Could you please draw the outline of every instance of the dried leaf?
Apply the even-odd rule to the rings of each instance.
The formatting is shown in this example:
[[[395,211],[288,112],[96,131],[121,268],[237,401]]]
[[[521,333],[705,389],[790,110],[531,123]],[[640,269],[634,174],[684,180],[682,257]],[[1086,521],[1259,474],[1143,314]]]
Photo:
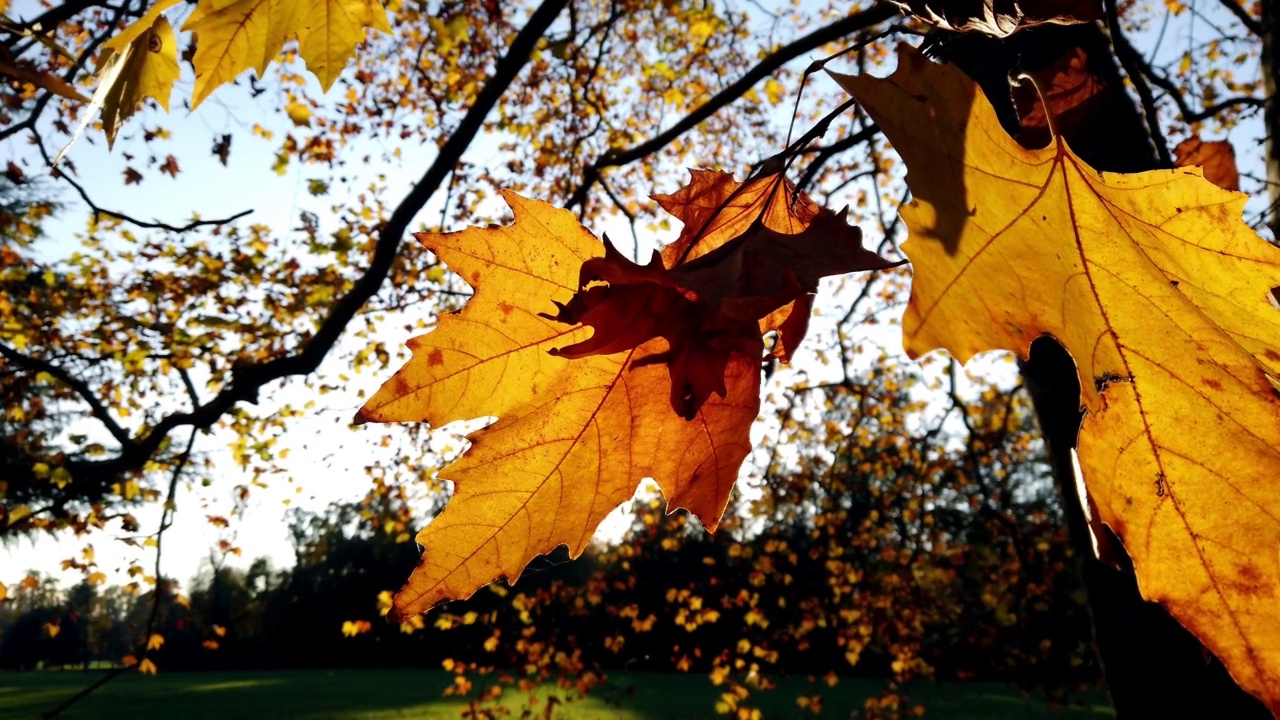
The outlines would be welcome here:
[[[397,620],[447,599],[465,597],[497,577],[515,578],[531,558],[564,543],[577,556],[608,512],[631,496],[642,478],[654,477],[673,507],[686,507],[714,531],[749,445],[749,430],[759,405],[761,319],[813,292],[821,276],[894,265],[861,247],[859,232],[840,215],[817,209],[790,234],[768,228],[759,218],[772,212],[767,191],[752,200],[756,221],[729,227],[693,209],[705,190],[712,197],[734,184],[728,176],[694,175],[693,188],[677,193],[684,217],[704,217],[708,221],[678,242],[687,263],[672,251],[670,268],[657,252],[647,266],[636,265],[594,238],[567,212],[504,193],[516,216],[514,225],[417,237],[477,291],[461,313],[442,317],[436,331],[410,342],[414,357],[361,409],[356,421],[424,421],[435,425],[492,414],[498,422],[471,436],[471,450],[441,475],[457,484],[446,510],[417,536],[425,557],[392,606]],[[778,177],[771,179],[775,192],[787,188]]]
[[[1073,139],[1077,129],[1087,125],[1099,107],[1107,84],[1088,70],[1087,54],[1077,46],[1066,53],[1048,68],[1030,73],[1035,84],[1025,81],[1014,88],[1013,97],[1023,131],[1018,140],[1026,147],[1043,147],[1051,141],[1046,105],[1053,120],[1054,129],[1069,140]]]
[[[806,198],[796,201],[805,216],[799,216],[788,202],[792,188],[778,176],[763,177],[743,189],[749,203],[732,205],[732,190],[739,186],[728,175],[694,174],[689,187],[679,193],[679,216],[691,219],[680,238],[644,266],[635,265],[608,245],[605,258],[583,263],[579,292],[555,317],[563,322],[588,324],[596,330],[591,339],[556,350],[557,355],[573,357],[620,352],[659,336],[667,340],[668,351],[652,361],[667,364],[672,374],[672,406],[681,417],[691,418],[710,395],[724,396],[723,370],[733,355],[761,356],[763,348],[760,335],[777,322],[784,327],[782,347],[793,348],[802,338],[806,323],[786,323],[774,314],[799,304],[804,321],[819,280],[825,276],[896,266],[862,247],[860,230],[847,224],[844,217],[819,208]],[[765,225],[766,218],[776,226],[797,229],[794,233],[779,232]],[[722,204],[720,213],[713,210],[716,197]],[[699,207],[695,197],[711,201]]]
[[[1006,37],[1019,30],[1045,24],[1069,25],[1095,21],[1103,17],[1101,5],[1095,0],[889,0],[904,11],[942,29],[960,32],[979,32],[998,37]]]
[[[991,106],[959,70],[930,63],[910,47],[900,49],[899,69],[889,78],[839,77],[903,155],[915,201],[902,212],[911,237],[904,247],[914,266],[913,294],[904,321],[905,345],[914,356],[944,347],[963,362],[983,350],[1004,349],[1026,354],[1033,339],[1048,333],[1063,343],[1077,361],[1086,412],[1078,447],[1084,481],[1101,517],[1126,544],[1145,598],[1162,603],[1224,662],[1234,678],[1274,710],[1280,709],[1280,489],[1280,404],[1271,379],[1280,373],[1280,313],[1271,305],[1272,288],[1280,284],[1280,252],[1257,236],[1241,219],[1246,196],[1219,189],[1188,168],[1123,175],[1095,172],[1058,138],[1044,150],[1025,150],[1003,132]]]
[[[1230,191],[1240,191],[1239,175],[1233,147],[1227,140],[1204,142],[1197,137],[1191,137],[1174,147],[1175,167],[1187,167],[1196,166],[1200,167],[1205,178],[1217,186]]]
[[[684,226],[677,240],[662,249],[663,262],[668,267],[695,260],[734,238],[741,236],[759,221],[767,229],[781,233],[800,233],[823,210],[805,195],[795,197],[793,184],[784,180],[780,188],[776,176],[753,179],[744,186],[733,179],[730,173],[694,169],[688,185],[673,194],[652,196],[662,207],[683,222]],[[772,353],[786,363],[805,335],[813,298],[807,294],[778,309],[760,322],[760,333],[779,331]]]

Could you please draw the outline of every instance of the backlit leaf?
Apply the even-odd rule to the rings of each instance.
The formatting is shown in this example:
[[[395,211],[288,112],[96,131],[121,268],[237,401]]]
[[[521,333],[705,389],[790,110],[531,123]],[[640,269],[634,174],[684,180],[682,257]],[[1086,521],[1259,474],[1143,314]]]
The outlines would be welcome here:
[[[417,536],[425,556],[396,598],[392,615],[400,619],[451,598],[464,598],[498,577],[516,578],[529,560],[564,543],[576,557],[585,547],[598,525],[613,508],[631,497],[642,478],[658,480],[673,507],[685,507],[715,529],[749,446],[748,431],[758,409],[759,366],[755,358],[736,358],[727,369],[725,398],[708,401],[689,422],[670,409],[670,375],[664,365],[642,363],[667,348],[658,338],[629,351],[572,360],[550,354],[551,350],[590,338],[590,329],[568,326],[538,314],[555,311],[553,300],[568,302],[577,290],[581,265],[605,248],[567,212],[504,192],[516,218],[512,226],[468,229],[457,233],[419,235],[419,239],[476,290],[461,313],[442,316],[435,331],[409,342],[414,356],[362,409],[356,421],[424,421],[434,425],[492,415],[499,420],[471,436],[471,450],[440,474],[457,485],[447,508]]]
[[[1077,448],[1085,482],[1103,520],[1117,532],[1131,556],[1144,597],[1162,604],[1221,658],[1235,679],[1274,710],[1280,709],[1280,485],[1280,403],[1271,380],[1280,372],[1280,314],[1272,304],[1272,288],[1280,284],[1280,252],[1260,238],[1240,219],[1246,197],[1217,188],[1191,168],[1123,175],[1096,172],[1057,138],[1045,149],[1026,151],[1004,133],[990,104],[958,69],[933,64],[906,46],[891,78],[838,77],[885,132],[906,163],[914,201],[901,212],[911,235],[904,248],[915,266],[912,296],[904,321],[905,346],[915,356],[943,347],[962,362],[983,350],[1004,349],[1026,354],[1032,340],[1047,333],[1060,340],[1076,360],[1087,411]]]
[[[602,520],[648,476],[656,480],[673,507],[686,507],[714,531],[750,444],[748,434],[759,404],[761,319],[813,292],[821,276],[891,265],[861,246],[859,231],[837,214],[816,209],[789,234],[754,221],[716,233],[725,224],[693,208],[703,189],[714,195],[734,183],[706,174],[676,196],[686,219],[706,220],[678,243],[683,258],[670,251],[641,267],[595,239],[568,212],[505,193],[515,215],[514,225],[417,237],[477,290],[461,314],[443,316],[435,332],[409,342],[414,356],[362,409],[356,421],[425,421],[435,425],[493,414],[499,420],[471,437],[472,449],[441,475],[457,484],[447,509],[417,536],[425,557],[393,604],[400,619],[449,598],[466,597],[498,576],[514,579],[533,556],[564,544],[577,556]],[[751,201],[756,220],[767,213],[773,193],[785,209],[788,187],[776,177]]]
[[[183,25],[183,29],[198,33],[200,41],[194,60],[196,80],[192,106],[197,106],[221,85],[231,82],[245,70],[253,69],[261,76],[289,39],[296,36],[299,41],[299,54],[325,90],[331,86],[354,53],[356,45],[364,38],[364,26],[390,33],[385,8],[376,0],[202,0]]]
[[[167,111],[173,86],[179,76],[177,45],[172,27],[164,15],[158,15],[150,25],[138,27],[147,17],[136,22],[104,46],[104,51],[99,63],[99,74],[106,80],[110,77],[110,84],[102,99],[102,123],[110,148],[122,123],[134,114],[147,96],[153,98]],[[117,72],[113,72],[116,65],[120,66]]]
[[[1227,190],[1238,191],[1240,175],[1237,167],[1234,149],[1229,141],[1203,141],[1198,137],[1191,137],[1178,144],[1173,151],[1175,158],[1175,167],[1184,167],[1193,166],[1200,167],[1206,179]]]

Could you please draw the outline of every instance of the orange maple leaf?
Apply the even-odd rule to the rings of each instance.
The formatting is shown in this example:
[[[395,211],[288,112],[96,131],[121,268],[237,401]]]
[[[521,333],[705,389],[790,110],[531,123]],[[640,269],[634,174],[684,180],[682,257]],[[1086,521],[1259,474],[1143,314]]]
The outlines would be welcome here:
[[[1227,190],[1236,191],[1240,190],[1239,175],[1233,146],[1227,141],[1204,141],[1194,136],[1179,143],[1174,149],[1175,167],[1197,166],[1201,168],[1205,178],[1216,185]]]
[[[448,599],[465,598],[496,578],[515,579],[531,558],[563,544],[578,556],[606,514],[631,497],[643,478],[655,478],[672,508],[685,507],[714,531],[750,446],[749,431],[758,411],[761,355],[760,319],[812,290],[819,275],[848,271],[849,255],[871,267],[887,267],[887,262],[861,249],[857,231],[833,213],[818,214],[791,236],[765,226],[733,237],[700,233],[685,243],[695,260],[669,268],[657,259],[646,267],[632,264],[591,235],[569,212],[503,192],[516,217],[513,224],[444,234],[424,233],[416,237],[476,290],[462,312],[442,316],[435,331],[410,341],[413,357],[360,410],[356,422],[424,421],[436,426],[457,420],[497,415],[496,423],[471,435],[469,452],[440,474],[456,484],[447,508],[416,537],[425,554],[405,587],[394,597],[392,615],[398,620]],[[836,269],[823,273],[821,260],[810,254],[819,240],[830,241]],[[787,270],[766,263],[769,252],[796,265]],[[773,200],[762,194],[754,216],[759,219]]]
[[[1102,520],[1119,535],[1130,555],[1144,598],[1161,603],[1223,661],[1233,677],[1274,711],[1280,708],[1280,483],[1280,403],[1275,378],[1280,375],[1280,315],[1272,304],[1280,281],[1280,253],[1241,220],[1246,196],[1213,186],[1194,167],[1129,174],[1098,172],[1084,163],[1059,136],[1043,149],[1024,149],[1004,133],[990,103],[958,68],[936,65],[904,45],[896,72],[888,79],[836,76],[884,131],[906,163],[914,201],[901,211],[911,236],[902,249],[913,260],[913,292],[904,320],[904,342],[913,357],[943,347],[961,362],[984,350],[1003,349],[1026,355],[1033,339],[1048,334],[1060,341],[1076,361],[1086,415],[1079,432],[1078,455],[1082,478]]]
[[[721,221],[718,212],[705,213],[696,205],[687,205],[686,232],[662,253],[656,251],[648,264],[640,267],[623,256],[606,240],[606,257],[586,261],[581,268],[578,293],[553,317],[565,323],[590,325],[595,331],[590,339],[552,351],[559,356],[574,358],[625,351],[658,336],[667,340],[668,350],[644,360],[668,365],[671,373],[671,405],[680,416],[690,420],[710,395],[725,396],[724,376],[732,356],[761,357],[763,350],[761,334],[777,327],[788,336],[781,347],[794,348],[804,334],[811,299],[821,277],[860,270],[883,269],[897,265],[862,247],[860,229],[849,225],[843,216],[816,207],[806,197],[798,213],[789,202],[791,187],[776,176],[763,177],[742,188],[726,174],[697,173],[683,193],[686,198],[724,197],[719,207],[731,210]],[[778,320],[774,313],[784,309],[799,321]],[[744,197],[744,205],[731,205],[735,192]],[[802,228],[797,232],[780,232],[777,228]]]

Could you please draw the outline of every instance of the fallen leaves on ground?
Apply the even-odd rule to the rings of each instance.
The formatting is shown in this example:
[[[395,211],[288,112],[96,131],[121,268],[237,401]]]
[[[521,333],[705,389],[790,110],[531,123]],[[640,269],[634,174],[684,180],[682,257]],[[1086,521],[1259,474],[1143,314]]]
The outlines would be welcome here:
[[[1272,289],[1280,284],[1280,252],[1260,238],[1240,219],[1246,197],[1217,188],[1189,168],[1124,175],[1095,172],[1058,139],[1042,150],[1024,150],[1003,132],[989,103],[958,69],[932,64],[915,50],[903,47],[897,71],[889,78],[838,77],[880,126],[906,163],[914,201],[901,212],[911,235],[904,247],[914,266],[913,292],[904,321],[905,346],[915,356],[943,347],[961,362],[984,350],[1003,349],[1026,354],[1033,339],[1048,333],[1064,344],[1077,363],[1086,411],[1077,449],[1086,486],[1104,521],[1116,531],[1131,556],[1144,597],[1163,604],[1222,660],[1236,680],[1275,711],[1280,708],[1280,489],[1280,405],[1272,378],[1280,374],[1280,319]]]
[[[514,224],[417,237],[476,291],[462,312],[442,316],[435,331],[409,342],[414,356],[359,412],[357,422],[425,421],[434,425],[492,415],[499,420],[470,436],[471,449],[440,475],[456,484],[447,508],[417,536],[425,555],[406,586],[395,596],[392,613],[399,620],[448,599],[464,598],[499,576],[513,581],[532,558],[563,544],[578,556],[606,514],[631,497],[642,479],[654,478],[672,507],[685,507],[714,531],[750,445],[749,431],[759,406],[762,319],[813,291],[819,276],[892,264],[862,249],[858,232],[839,215],[820,209],[797,217],[787,211],[789,186],[777,179],[743,205],[735,205],[737,185],[727,175],[695,174],[691,188],[664,200],[680,206],[679,217],[707,221],[677,242],[679,248],[639,266],[595,238],[566,211],[504,192],[515,216]],[[718,194],[729,218],[752,218],[741,227],[698,201]],[[796,206],[814,208],[801,197]]]

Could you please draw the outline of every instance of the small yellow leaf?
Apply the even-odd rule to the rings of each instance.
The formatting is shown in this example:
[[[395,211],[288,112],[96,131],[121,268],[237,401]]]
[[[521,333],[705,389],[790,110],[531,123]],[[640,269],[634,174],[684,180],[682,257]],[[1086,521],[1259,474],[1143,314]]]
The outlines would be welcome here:
[[[311,127],[311,122],[312,112],[311,108],[295,99],[288,103],[285,107],[285,112],[296,127]]]
[[[148,658],[144,658],[138,666],[139,672],[143,673],[155,676],[157,672],[157,668],[153,661]]]
[[[55,622],[44,623],[42,627],[46,635],[50,638],[56,638],[61,630],[60,626]]]
[[[158,650],[164,646],[164,639],[162,635],[158,633],[152,633],[147,640],[146,649],[149,651]]]
[[[107,578],[103,572],[94,572],[88,576],[87,581],[88,585],[98,586],[106,584]]]

